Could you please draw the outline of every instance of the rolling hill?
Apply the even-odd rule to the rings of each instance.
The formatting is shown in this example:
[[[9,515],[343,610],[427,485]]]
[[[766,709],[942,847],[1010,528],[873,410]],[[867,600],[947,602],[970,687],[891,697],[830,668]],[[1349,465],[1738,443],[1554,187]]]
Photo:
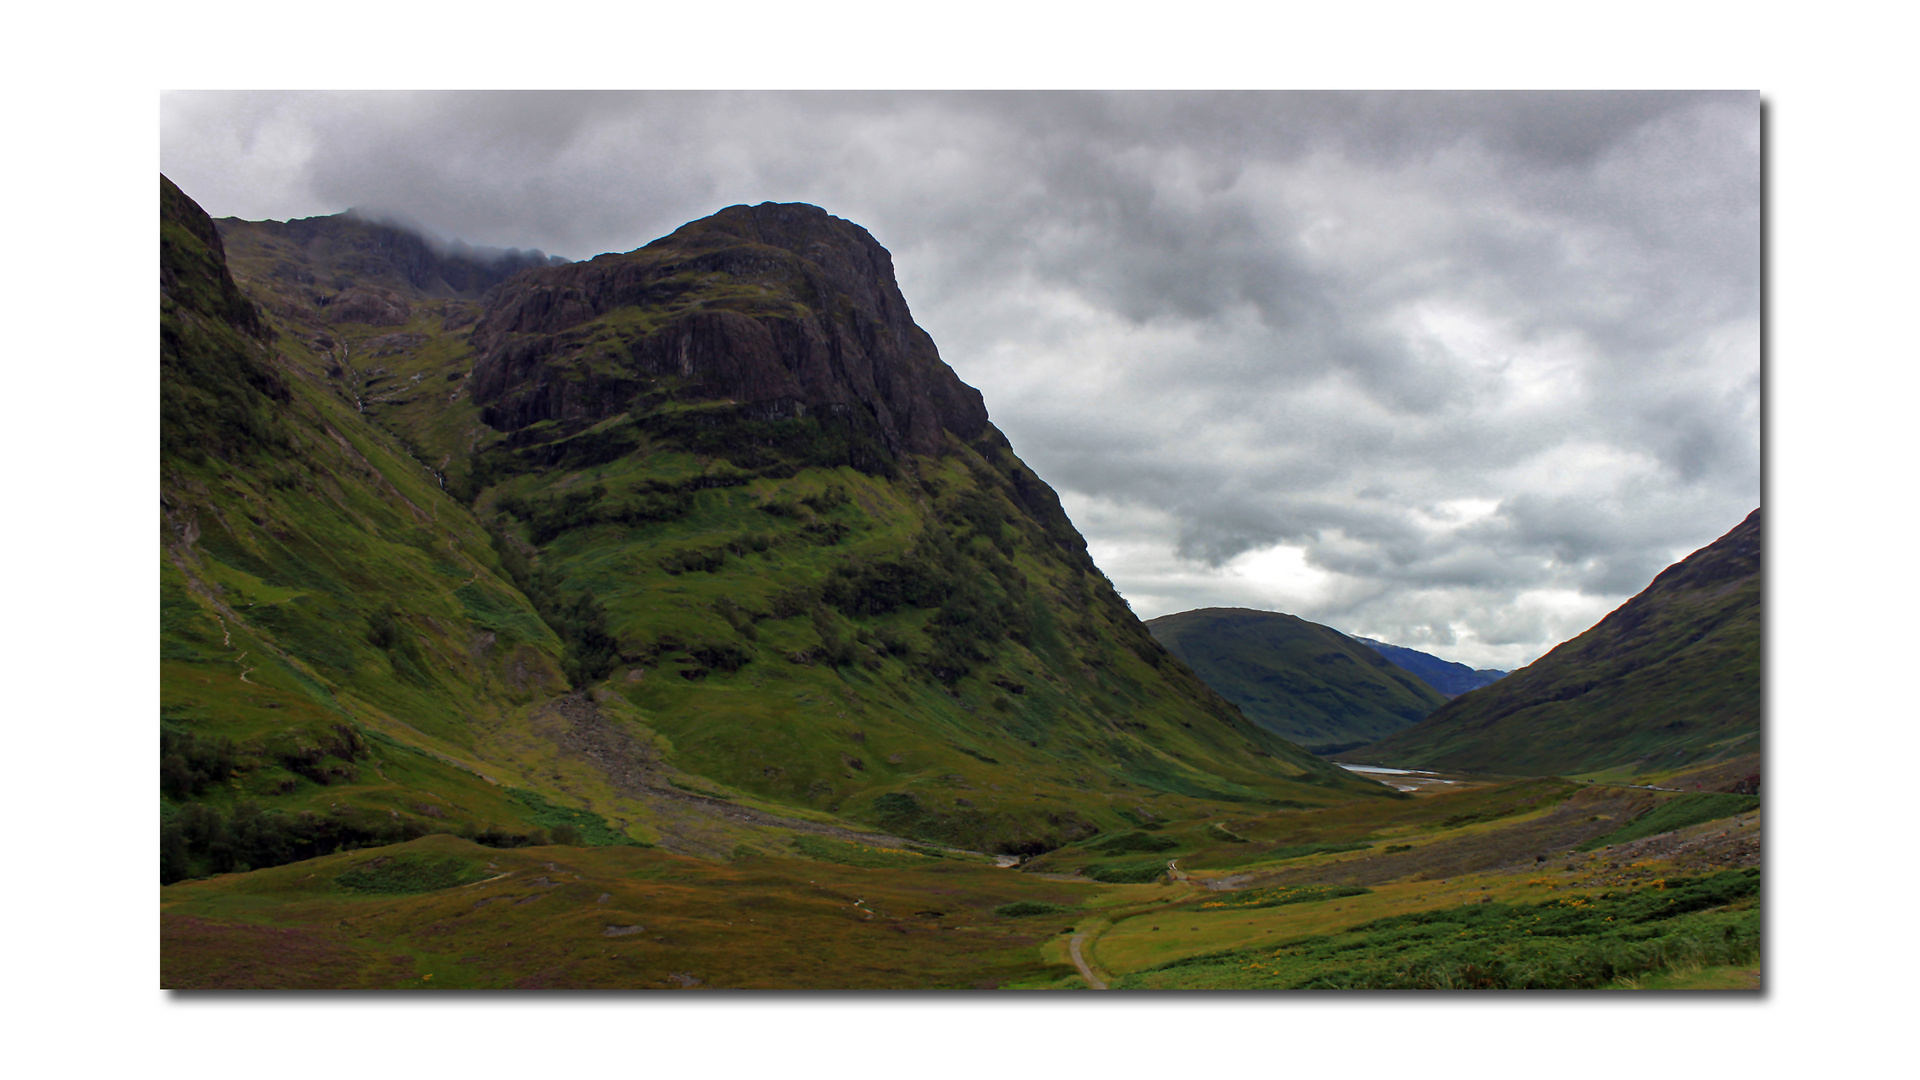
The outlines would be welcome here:
[[[1451,701],[1417,725],[1354,754],[1354,760],[1401,766],[1510,774],[1651,775],[1758,755],[1761,696],[1761,513],[1757,509],[1729,533],[1658,575],[1649,587],[1582,634],[1494,684]]]
[[[1160,617],[1145,624],[1158,640],[1255,722],[1318,753],[1330,755],[1412,725],[1446,701],[1443,695],[1372,648],[1334,630],[1286,614],[1237,608],[1207,608]]]

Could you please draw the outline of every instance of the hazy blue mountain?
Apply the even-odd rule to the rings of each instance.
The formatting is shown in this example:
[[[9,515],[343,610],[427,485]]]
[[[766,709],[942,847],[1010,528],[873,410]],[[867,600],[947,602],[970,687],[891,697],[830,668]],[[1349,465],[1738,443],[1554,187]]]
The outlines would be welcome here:
[[[1420,651],[1354,635],[1355,640],[1372,647],[1391,663],[1415,675],[1450,699],[1476,688],[1490,684],[1505,676],[1507,672],[1494,669],[1474,669],[1462,664],[1447,661]]]

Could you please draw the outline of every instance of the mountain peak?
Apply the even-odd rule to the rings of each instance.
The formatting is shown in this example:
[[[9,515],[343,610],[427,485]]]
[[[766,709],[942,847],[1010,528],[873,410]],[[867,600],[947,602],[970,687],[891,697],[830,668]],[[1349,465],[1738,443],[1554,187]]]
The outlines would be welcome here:
[[[553,420],[546,430],[563,437],[633,408],[641,400],[727,404],[762,420],[817,415],[854,426],[886,456],[945,453],[948,433],[967,443],[988,432],[982,397],[942,362],[930,337],[914,323],[894,275],[891,256],[864,228],[804,203],[730,207],[627,254],[525,271],[489,294],[472,340],[480,356],[474,367],[474,393],[490,425],[513,434]]]

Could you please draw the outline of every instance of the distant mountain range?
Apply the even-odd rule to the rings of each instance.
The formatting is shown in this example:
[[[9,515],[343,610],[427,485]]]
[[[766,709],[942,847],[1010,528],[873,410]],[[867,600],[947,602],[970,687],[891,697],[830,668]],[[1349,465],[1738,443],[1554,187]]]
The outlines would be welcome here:
[[[1354,760],[1397,766],[1513,774],[1585,774],[1617,769],[1643,776],[1757,755],[1761,701],[1761,512],[1757,509],[1728,534],[1659,574],[1649,587],[1582,634],[1494,684],[1451,701],[1418,724],[1353,754]]]
[[[1148,620],[1146,626],[1158,640],[1254,722],[1319,754],[1337,753],[1410,726],[1446,702],[1445,696],[1379,650],[1330,628],[1283,613],[1237,608],[1206,608]]]
[[[1449,699],[1456,697],[1470,690],[1493,683],[1505,676],[1508,672],[1494,669],[1473,669],[1463,664],[1446,661],[1424,652],[1355,635],[1354,639],[1370,646],[1391,662],[1418,677]]]

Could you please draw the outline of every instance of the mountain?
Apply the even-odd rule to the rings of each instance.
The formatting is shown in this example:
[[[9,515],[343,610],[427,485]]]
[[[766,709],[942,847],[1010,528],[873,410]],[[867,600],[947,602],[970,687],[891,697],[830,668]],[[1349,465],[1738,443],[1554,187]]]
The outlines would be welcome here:
[[[1265,728],[1321,754],[1337,753],[1412,725],[1445,702],[1445,696],[1369,647],[1332,629],[1281,613],[1235,608],[1207,608],[1160,617],[1145,623],[1156,639],[1211,686]]]
[[[162,744],[164,872],[174,877],[283,862],[335,849],[450,831],[496,843],[652,844],[714,860],[789,847],[799,833],[1033,853],[1100,831],[1232,805],[1324,805],[1386,790],[1329,766],[1245,718],[1157,644],[1094,565],[1051,488],[1024,466],[906,309],[887,253],[865,230],[806,205],[735,206],[635,251],[568,265],[531,257],[484,288],[435,249],[352,218],[215,225],[163,177]]]
[[[1661,573],[1650,586],[1587,631],[1491,686],[1453,700],[1416,726],[1364,749],[1355,759],[1392,765],[1512,774],[1597,774],[1610,769],[1643,776],[1758,754],[1761,695],[1761,514],[1757,509],[1729,533]]]
[[[1505,676],[1508,672],[1491,669],[1472,669],[1463,664],[1445,661],[1427,653],[1355,635],[1354,639],[1374,649],[1390,662],[1416,676],[1449,699],[1476,688],[1490,684]]]

